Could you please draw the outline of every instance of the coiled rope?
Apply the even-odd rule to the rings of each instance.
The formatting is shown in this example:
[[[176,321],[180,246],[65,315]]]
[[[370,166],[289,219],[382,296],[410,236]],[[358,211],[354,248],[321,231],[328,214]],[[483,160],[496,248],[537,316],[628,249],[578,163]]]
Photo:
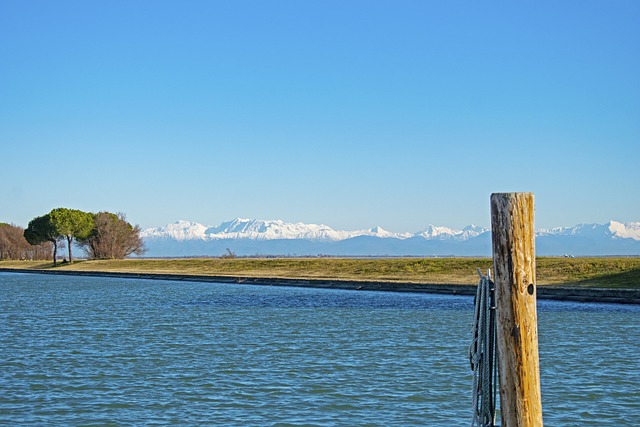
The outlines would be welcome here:
[[[496,341],[496,327],[494,283],[490,280],[490,271],[485,277],[478,268],[480,279],[477,288],[475,303],[473,333],[473,339],[469,349],[470,362],[473,373],[473,395],[472,399],[473,413],[472,427],[478,427],[495,426],[496,410],[497,384]]]

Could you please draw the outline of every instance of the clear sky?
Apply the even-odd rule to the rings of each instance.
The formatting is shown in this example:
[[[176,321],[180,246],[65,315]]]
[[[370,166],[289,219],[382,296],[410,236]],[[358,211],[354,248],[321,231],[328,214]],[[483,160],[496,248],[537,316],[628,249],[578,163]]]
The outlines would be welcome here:
[[[543,1],[537,2],[395,1],[42,1],[0,0],[0,220],[26,226],[29,220],[56,207],[125,212],[129,220],[146,228],[185,219],[212,225],[237,217],[326,224],[338,229],[359,229],[377,226],[397,232],[416,232],[430,224],[460,227],[470,224],[490,226],[489,197],[492,192],[534,191],[537,228],[609,221],[640,221],[640,1]]]

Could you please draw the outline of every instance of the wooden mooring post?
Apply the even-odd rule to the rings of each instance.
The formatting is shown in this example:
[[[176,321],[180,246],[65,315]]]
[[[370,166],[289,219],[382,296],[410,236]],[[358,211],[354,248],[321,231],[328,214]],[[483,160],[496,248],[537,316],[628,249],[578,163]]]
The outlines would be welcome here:
[[[499,370],[501,423],[503,427],[536,427],[543,426],[540,384],[536,300],[536,281],[534,227],[534,198],[532,193],[493,193],[491,197],[491,210],[493,261],[496,303],[498,364]]]

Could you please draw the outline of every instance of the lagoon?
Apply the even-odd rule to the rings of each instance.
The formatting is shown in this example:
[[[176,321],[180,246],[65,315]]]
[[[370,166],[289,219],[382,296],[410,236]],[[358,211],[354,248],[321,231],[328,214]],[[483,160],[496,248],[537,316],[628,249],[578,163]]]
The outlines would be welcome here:
[[[471,335],[472,297],[185,282],[0,273],[0,425],[115,425],[336,426],[469,426],[471,411],[471,379],[467,351]],[[636,426],[640,407],[640,306],[538,301],[543,414],[546,425],[581,426]]]

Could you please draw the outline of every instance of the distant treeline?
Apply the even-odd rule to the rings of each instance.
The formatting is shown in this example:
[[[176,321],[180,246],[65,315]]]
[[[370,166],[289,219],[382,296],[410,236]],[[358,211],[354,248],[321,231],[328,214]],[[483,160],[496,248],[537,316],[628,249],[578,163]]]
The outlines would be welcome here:
[[[53,246],[50,242],[46,242],[36,245],[31,245],[24,237],[24,228],[15,225],[4,223],[0,223],[0,260],[44,260],[50,258]]]
[[[44,259],[52,257],[55,266],[57,262],[57,251],[66,244],[68,251],[68,261],[72,262],[72,248],[74,243],[83,249],[90,258],[99,259],[119,259],[134,254],[140,255],[145,252],[139,226],[132,226],[126,219],[125,215],[121,213],[116,214],[109,212],[94,213],[65,208],[57,208],[44,215],[32,219],[26,229],[4,223],[0,228],[0,259]]]

